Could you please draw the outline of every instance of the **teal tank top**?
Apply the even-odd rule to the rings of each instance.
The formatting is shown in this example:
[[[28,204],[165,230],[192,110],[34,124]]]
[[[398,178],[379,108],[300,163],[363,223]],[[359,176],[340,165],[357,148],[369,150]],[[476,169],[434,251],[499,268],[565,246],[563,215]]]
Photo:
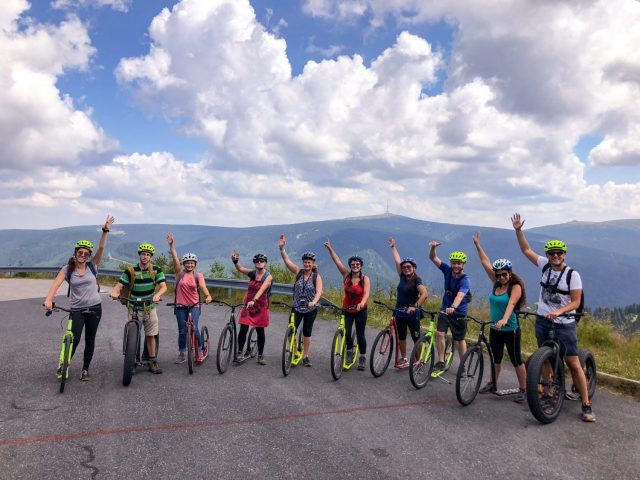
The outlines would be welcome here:
[[[495,328],[495,324],[502,319],[508,304],[509,298],[507,292],[500,295],[496,295],[493,290],[489,295],[490,310],[491,328]],[[518,322],[515,313],[512,313],[506,325],[498,330],[505,331],[515,331],[518,327]]]

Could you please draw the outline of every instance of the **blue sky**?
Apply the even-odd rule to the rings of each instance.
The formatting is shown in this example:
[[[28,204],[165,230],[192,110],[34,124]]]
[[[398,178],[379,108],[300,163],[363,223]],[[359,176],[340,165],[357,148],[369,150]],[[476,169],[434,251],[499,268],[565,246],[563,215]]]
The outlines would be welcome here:
[[[0,45],[2,69],[0,136],[6,147],[0,155],[0,203],[5,213],[0,228],[41,228],[98,222],[109,212],[125,223],[201,223],[243,226],[295,222],[383,213],[388,201],[391,212],[427,220],[507,227],[510,212],[520,210],[532,226],[579,219],[590,221],[640,217],[640,88],[637,22],[640,18],[640,4],[632,1],[594,2],[580,8],[570,2],[489,1],[482,6],[462,1],[305,0],[301,1],[237,0],[64,0],[44,1],[8,0],[0,17]]]

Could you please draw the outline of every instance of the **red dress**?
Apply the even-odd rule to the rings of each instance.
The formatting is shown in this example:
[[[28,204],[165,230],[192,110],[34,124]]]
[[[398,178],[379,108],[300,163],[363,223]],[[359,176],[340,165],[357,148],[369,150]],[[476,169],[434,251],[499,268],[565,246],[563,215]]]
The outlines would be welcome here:
[[[269,323],[269,309],[268,292],[264,292],[256,301],[252,309],[242,308],[240,315],[240,324],[256,327],[268,327]],[[248,288],[242,302],[246,304],[253,299],[261,287],[265,279],[270,275],[269,272],[265,272],[261,278],[257,280],[256,271],[251,271],[249,275],[250,280],[248,284]]]

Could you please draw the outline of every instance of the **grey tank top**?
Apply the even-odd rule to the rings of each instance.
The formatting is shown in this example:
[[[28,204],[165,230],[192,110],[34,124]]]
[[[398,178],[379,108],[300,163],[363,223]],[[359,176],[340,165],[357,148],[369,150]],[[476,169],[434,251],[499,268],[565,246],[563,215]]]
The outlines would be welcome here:
[[[89,268],[86,269],[83,275],[79,275],[75,269],[72,273],[70,280],[70,309],[81,309],[97,305],[101,303],[101,298],[98,291],[97,280],[95,276]],[[68,270],[68,266],[64,266],[62,270],[66,276]]]

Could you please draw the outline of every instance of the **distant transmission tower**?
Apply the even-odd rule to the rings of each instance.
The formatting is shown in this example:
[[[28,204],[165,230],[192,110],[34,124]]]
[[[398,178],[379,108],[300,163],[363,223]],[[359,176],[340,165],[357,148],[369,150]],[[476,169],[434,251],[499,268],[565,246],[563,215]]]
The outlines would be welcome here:
[[[389,209],[389,203],[387,199],[386,206],[386,210],[385,214],[388,215],[390,214]]]

